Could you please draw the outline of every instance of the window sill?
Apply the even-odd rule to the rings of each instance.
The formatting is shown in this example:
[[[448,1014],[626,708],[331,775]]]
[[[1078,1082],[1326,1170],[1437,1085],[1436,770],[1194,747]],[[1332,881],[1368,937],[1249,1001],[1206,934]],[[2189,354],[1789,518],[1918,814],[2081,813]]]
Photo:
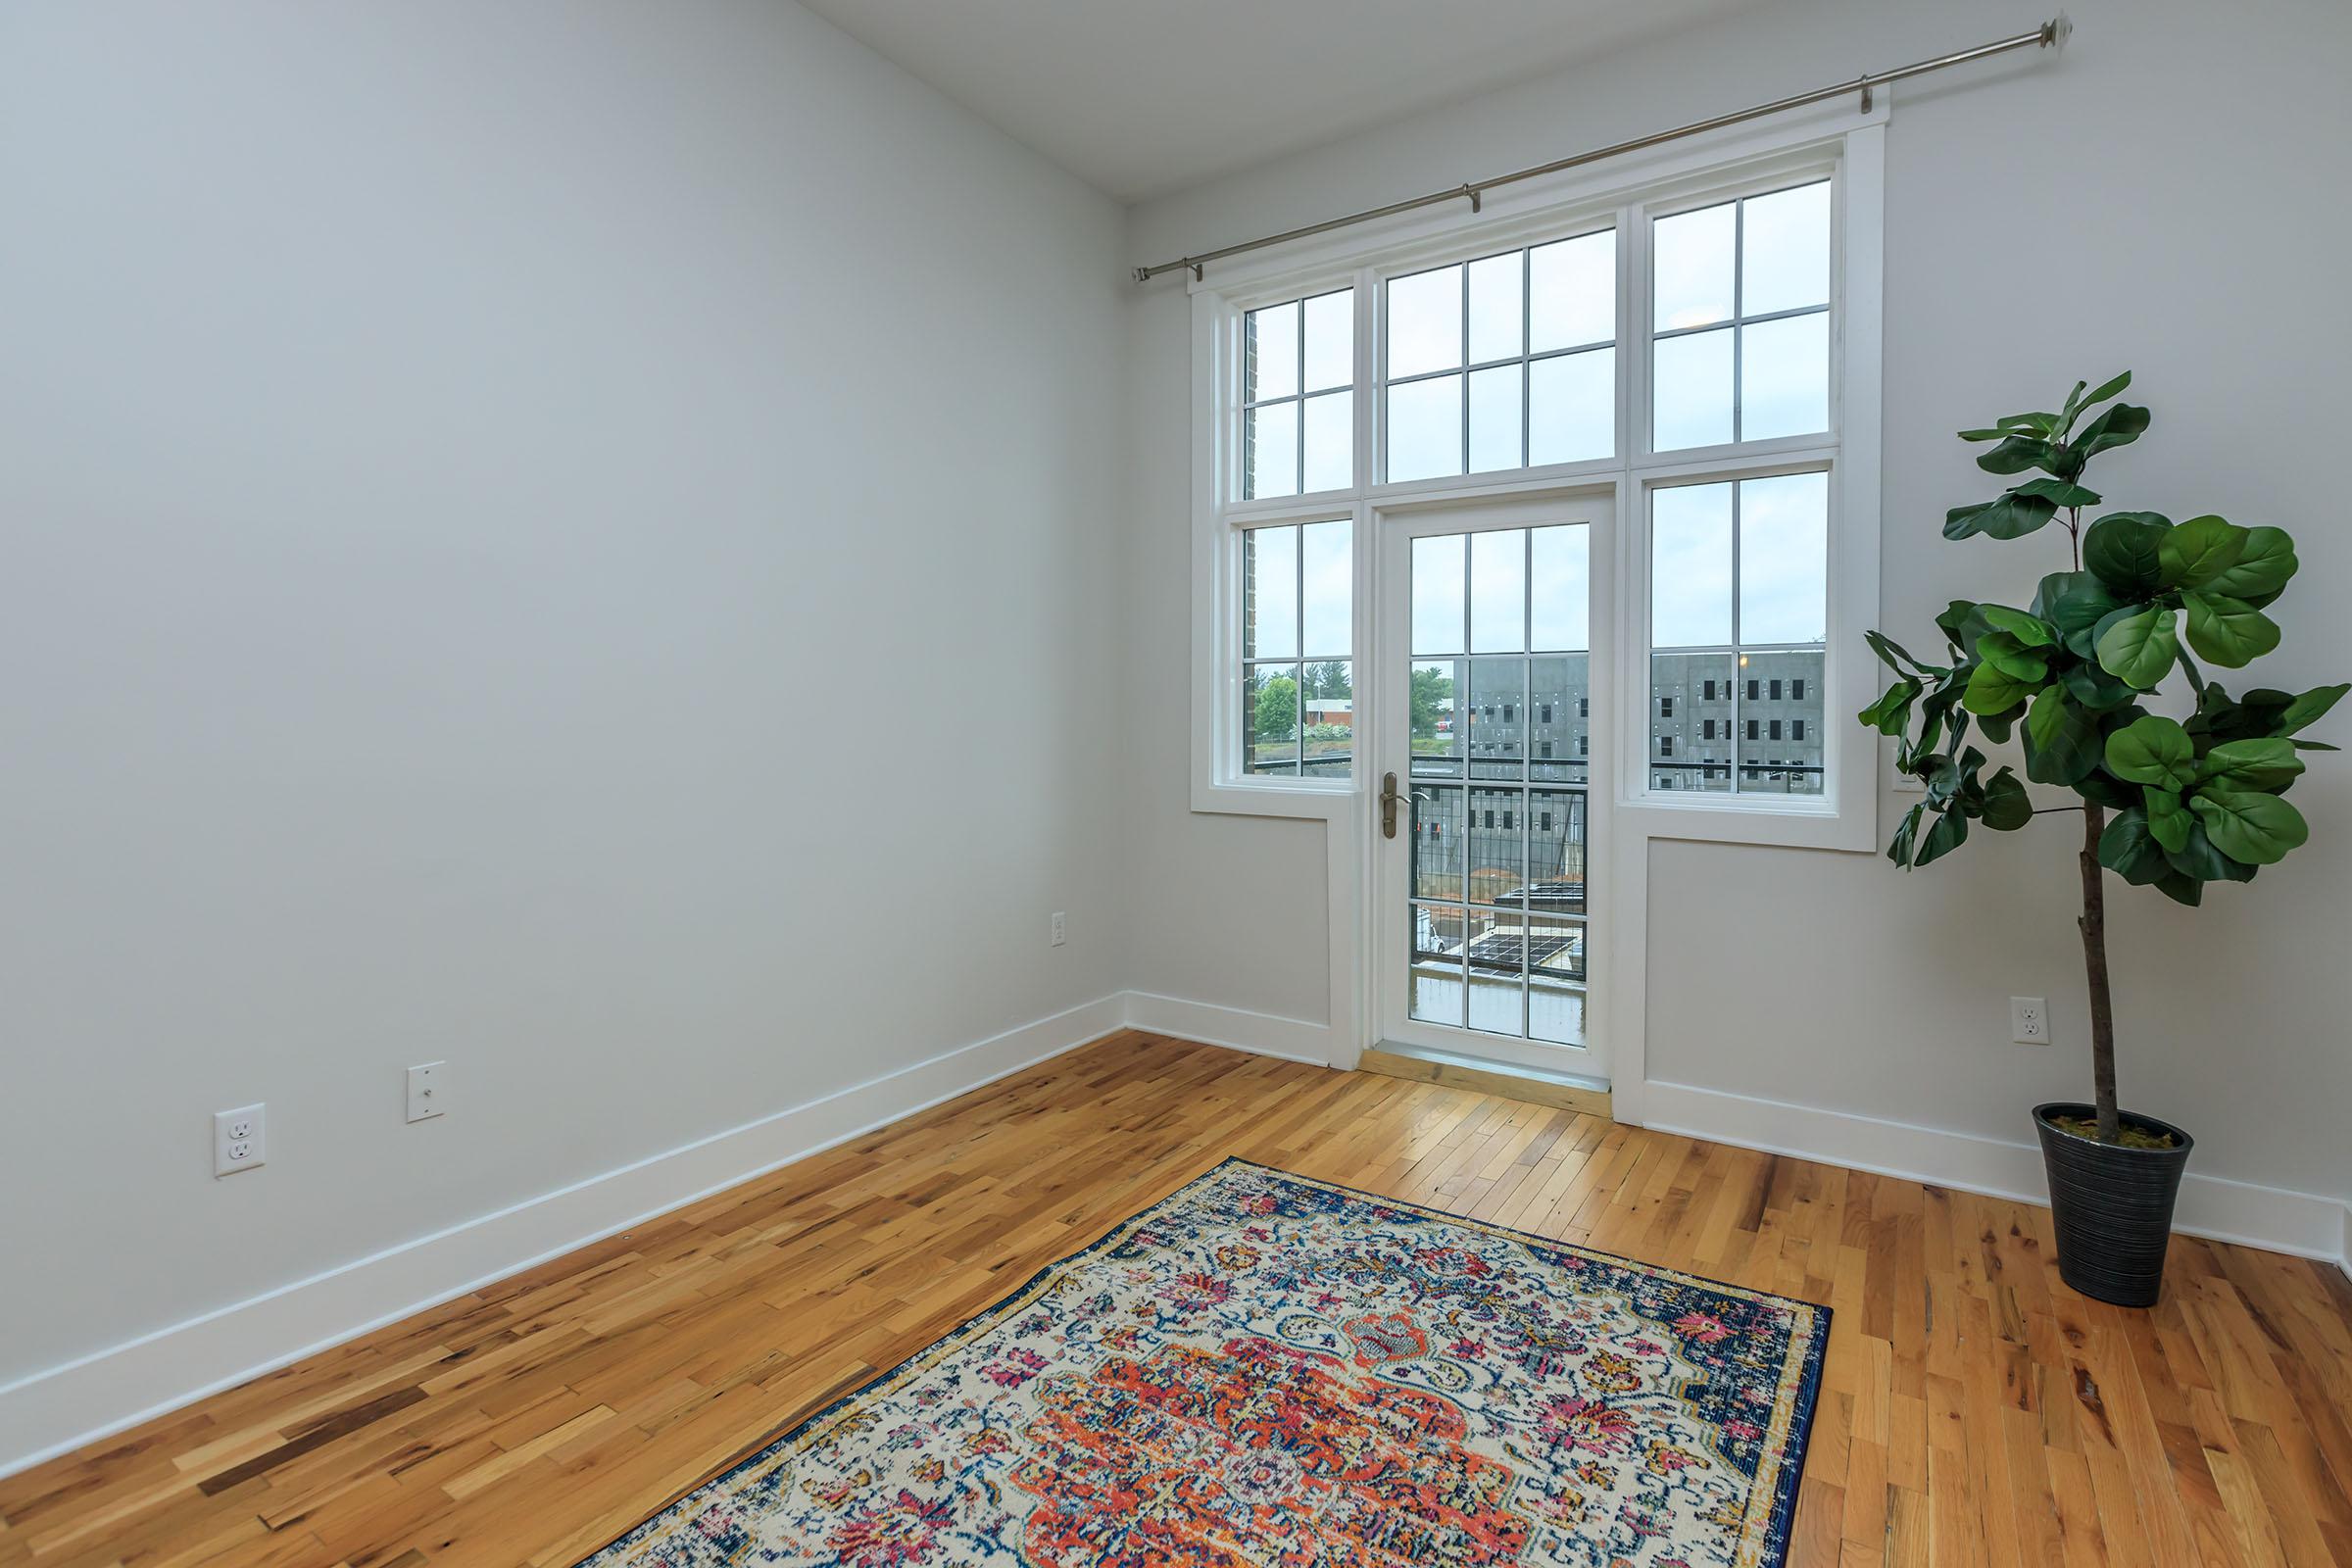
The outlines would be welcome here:
[[[1351,778],[1294,782],[1226,780],[1222,781],[1196,780],[1192,793],[1191,809],[1198,813],[1255,815],[1330,821],[1349,814],[1357,797],[1356,780]]]
[[[1842,810],[1833,802],[1733,805],[1720,801],[1685,801],[1648,794],[1621,798],[1617,803],[1619,831],[1648,839],[1672,839],[1871,853],[1877,848],[1875,802]]]

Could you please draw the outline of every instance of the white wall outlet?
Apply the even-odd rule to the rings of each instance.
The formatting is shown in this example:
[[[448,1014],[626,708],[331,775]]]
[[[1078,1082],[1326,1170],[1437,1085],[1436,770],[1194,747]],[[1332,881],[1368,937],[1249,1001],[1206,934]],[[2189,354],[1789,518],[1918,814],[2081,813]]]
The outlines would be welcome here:
[[[443,1114],[449,1109],[450,1070],[446,1060],[410,1066],[407,1070],[407,1121],[412,1123]]]
[[[2051,1039],[2046,1000],[2038,998],[2014,998],[2010,999],[2013,1040],[2019,1044],[2048,1045]]]
[[[1064,911],[1055,911],[1051,915],[1050,928],[1050,945],[1057,947],[1066,944],[1066,915]]]
[[[215,1175],[217,1179],[266,1163],[266,1104],[256,1103],[235,1109],[216,1112],[214,1119]]]

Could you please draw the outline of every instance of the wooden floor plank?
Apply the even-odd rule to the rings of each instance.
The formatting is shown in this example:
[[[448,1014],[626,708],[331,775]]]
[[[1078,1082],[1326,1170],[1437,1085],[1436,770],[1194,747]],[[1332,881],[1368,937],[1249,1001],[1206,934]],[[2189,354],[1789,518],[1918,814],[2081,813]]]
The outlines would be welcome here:
[[[2164,1302],[2144,1314],[2085,1301],[2057,1281],[2046,1210],[1617,1125],[1577,1107],[1520,1102],[1465,1086],[1325,1070],[1133,1032],[1115,1036],[0,1483],[0,1568],[563,1568],[792,1423],[926,1345],[1049,1264],[1230,1155],[1836,1306],[1822,1405],[1799,1494],[1792,1564],[2352,1564],[2352,1287],[2331,1267],[2204,1241],[2180,1244]]]

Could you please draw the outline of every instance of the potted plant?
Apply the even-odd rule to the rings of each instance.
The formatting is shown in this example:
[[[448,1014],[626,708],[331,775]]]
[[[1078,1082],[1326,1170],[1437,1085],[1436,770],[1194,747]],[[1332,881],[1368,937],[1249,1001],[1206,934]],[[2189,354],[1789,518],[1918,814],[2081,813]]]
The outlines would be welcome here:
[[[2103,1300],[2143,1307],[2157,1300],[2175,1196],[2193,1142],[2184,1131],[2150,1116],[2119,1110],[2104,913],[2106,872],[2194,906],[2209,882],[2246,882],[2307,840],[2306,821],[2283,795],[2305,768],[2300,752],[2334,749],[2295,737],[2352,689],[2343,683],[2296,694],[2256,688],[2234,698],[2198,663],[2236,669],[2278,646],[2280,630],[2265,612],[2298,568],[2292,539],[2278,527],[2240,527],[2213,514],[2175,523],[2154,512],[2120,512],[2082,521],[2102,498],[2082,484],[2089,460],[2145,432],[2149,411],[2113,400],[2131,384],[2129,371],[2088,393],[2080,382],[2058,412],[2014,415],[1960,437],[1992,446],[1976,460],[1990,474],[2032,476],[1989,501],[1950,511],[1944,536],[2018,539],[2058,521],[2070,539],[2072,568],[2045,575],[2028,609],[1956,600],[1936,619],[1948,644],[1943,663],[1922,660],[1876,631],[1867,641],[1897,678],[1860,721],[1899,741],[1898,763],[1926,788],[1894,833],[1888,857],[1907,869],[1928,864],[1964,844],[1973,826],[2013,832],[2053,811],[2081,814],[2082,933],[2089,1003],[2095,1102],[2040,1104],[2034,1114],[2049,1179],[2061,1273],[2069,1286]],[[2142,704],[2178,669],[2194,704],[2184,720],[2153,713]],[[2026,779],[1969,744],[1970,725],[1991,741],[2021,740]],[[2035,807],[2025,781],[2070,789],[2079,803]]]

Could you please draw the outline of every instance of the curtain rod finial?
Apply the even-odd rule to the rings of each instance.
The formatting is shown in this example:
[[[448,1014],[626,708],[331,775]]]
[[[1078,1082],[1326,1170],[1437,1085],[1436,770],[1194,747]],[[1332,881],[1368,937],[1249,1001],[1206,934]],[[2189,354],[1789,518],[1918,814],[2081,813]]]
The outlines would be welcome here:
[[[2061,11],[2043,25],[2041,47],[2063,50],[2071,37],[2074,25],[2067,14]]]

